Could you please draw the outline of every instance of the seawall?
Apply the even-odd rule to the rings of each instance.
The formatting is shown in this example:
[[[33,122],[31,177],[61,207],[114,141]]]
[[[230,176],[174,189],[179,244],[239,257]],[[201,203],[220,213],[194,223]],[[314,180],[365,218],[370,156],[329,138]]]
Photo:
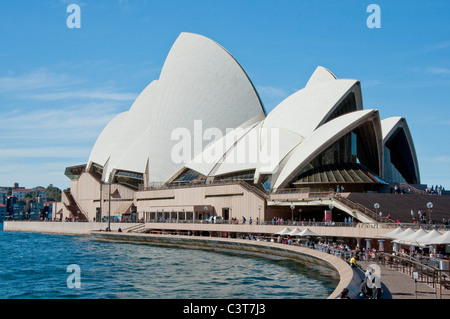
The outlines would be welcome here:
[[[22,221],[5,221],[3,227],[3,231],[20,232],[32,232],[45,233],[62,234],[85,235],[89,235],[91,231],[99,230],[103,230],[108,227],[108,223],[104,222],[102,223],[98,222],[44,222]],[[125,228],[141,225],[137,223],[128,223],[124,224],[116,223],[111,223],[110,227],[112,231],[116,231],[120,228],[124,229]]]

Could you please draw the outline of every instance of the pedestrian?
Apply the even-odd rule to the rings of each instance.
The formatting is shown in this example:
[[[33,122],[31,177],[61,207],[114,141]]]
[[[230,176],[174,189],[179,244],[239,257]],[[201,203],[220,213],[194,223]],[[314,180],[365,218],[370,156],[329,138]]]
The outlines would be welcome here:
[[[357,266],[357,264],[355,256],[352,256],[350,259],[350,264],[352,268],[356,268]]]
[[[382,288],[381,285],[381,279],[380,275],[376,273],[376,270],[374,270],[373,279],[373,281],[372,281],[374,285],[373,288],[373,294],[372,299],[381,299]]]
[[[349,291],[348,288],[344,288],[341,293],[338,299],[350,299],[350,297],[348,295]]]
[[[366,281],[367,281],[367,278],[365,278],[361,283],[359,288],[359,292],[358,299],[363,299],[367,298],[371,296],[371,292],[368,288]]]

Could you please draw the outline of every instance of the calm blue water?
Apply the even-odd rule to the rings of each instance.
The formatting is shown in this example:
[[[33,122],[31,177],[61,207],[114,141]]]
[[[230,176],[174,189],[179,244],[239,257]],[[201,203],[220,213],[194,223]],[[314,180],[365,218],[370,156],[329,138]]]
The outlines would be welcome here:
[[[298,263],[287,259],[236,253],[227,251],[217,252],[193,249],[182,249],[139,244],[99,242],[88,236],[74,236],[0,231],[0,296],[5,299],[40,298],[83,298],[87,299],[114,298],[126,299],[151,298],[163,299],[220,298],[252,299],[261,298],[306,298],[325,299],[333,290],[338,281],[332,274],[324,270],[306,268]],[[80,288],[68,288],[67,279],[72,273],[67,272],[67,267],[73,263],[80,267]]]

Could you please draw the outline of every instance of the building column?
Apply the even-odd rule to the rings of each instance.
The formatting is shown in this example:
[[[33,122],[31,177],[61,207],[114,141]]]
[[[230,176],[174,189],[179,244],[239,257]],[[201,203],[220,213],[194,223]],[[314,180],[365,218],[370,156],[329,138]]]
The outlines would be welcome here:
[[[394,242],[393,243],[393,251],[397,252],[398,250],[398,243]]]
[[[384,240],[378,240],[379,244],[379,251],[383,251],[384,249]]]
[[[371,239],[365,239],[366,241],[366,247],[367,249],[371,249]]]

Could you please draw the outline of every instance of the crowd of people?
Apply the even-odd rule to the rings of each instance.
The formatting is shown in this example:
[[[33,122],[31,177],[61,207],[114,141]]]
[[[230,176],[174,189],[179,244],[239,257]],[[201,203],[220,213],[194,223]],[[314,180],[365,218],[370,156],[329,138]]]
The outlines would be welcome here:
[[[433,185],[430,187],[425,189],[426,193],[432,195],[441,195],[444,193],[445,189],[442,185]],[[400,187],[399,185],[395,185],[392,187],[391,185],[391,193],[400,194],[411,194],[412,192],[411,187],[405,187],[407,186]]]
[[[445,190],[445,188],[441,185],[437,185],[433,186],[433,184],[431,187],[426,189],[426,192],[431,195],[442,195],[442,194]]]

